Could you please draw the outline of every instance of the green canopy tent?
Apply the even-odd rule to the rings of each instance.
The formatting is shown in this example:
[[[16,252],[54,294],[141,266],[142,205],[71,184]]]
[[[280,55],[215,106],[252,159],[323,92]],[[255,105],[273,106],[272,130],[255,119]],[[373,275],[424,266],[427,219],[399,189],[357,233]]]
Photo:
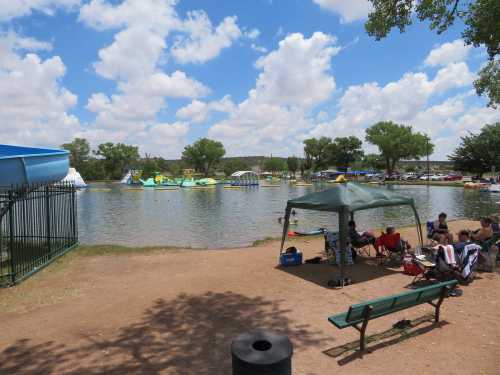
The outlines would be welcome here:
[[[349,182],[336,185],[330,189],[313,193],[287,201],[280,252],[282,253],[289,226],[289,220],[292,209],[296,208],[320,211],[337,212],[339,216],[339,234],[341,255],[340,274],[341,286],[344,282],[344,274],[345,252],[347,248],[348,238],[348,221],[354,219],[354,212],[357,211],[381,207],[405,205],[409,205],[412,209],[415,216],[417,232],[420,245],[422,247],[423,241],[420,220],[412,198],[406,197],[395,193],[383,188],[364,185]]]

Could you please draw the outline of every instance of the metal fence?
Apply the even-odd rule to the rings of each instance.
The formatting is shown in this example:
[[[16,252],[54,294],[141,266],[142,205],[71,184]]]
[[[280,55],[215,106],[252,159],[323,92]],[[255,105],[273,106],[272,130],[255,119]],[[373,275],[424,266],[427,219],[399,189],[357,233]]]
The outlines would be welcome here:
[[[76,190],[71,184],[57,184],[55,185],[47,185],[15,186],[7,190],[0,190],[0,286],[9,286],[21,281],[39,270],[75,246],[78,242]]]

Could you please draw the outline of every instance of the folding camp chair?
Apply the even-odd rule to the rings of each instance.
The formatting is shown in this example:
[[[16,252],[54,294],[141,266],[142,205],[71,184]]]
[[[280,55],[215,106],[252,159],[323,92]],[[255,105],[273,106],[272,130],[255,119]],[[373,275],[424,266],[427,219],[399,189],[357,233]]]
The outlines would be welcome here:
[[[339,247],[339,232],[332,232],[328,231],[324,233],[325,245],[325,254],[327,258],[329,263],[333,265],[340,263],[340,252],[338,251]],[[351,248],[349,245],[346,254],[345,265],[353,265],[353,258]]]
[[[429,246],[435,246],[437,242],[433,237],[434,231],[434,222],[432,221],[428,221],[426,222],[427,238],[428,239],[427,244]]]
[[[405,252],[408,248],[408,245],[406,241],[402,240],[399,233],[395,233],[390,235],[384,233],[376,240],[376,244],[379,248],[379,252],[383,255],[379,258],[379,264],[390,262],[397,262],[399,265],[402,262]]]
[[[372,256],[371,255],[371,247],[372,247],[371,243],[361,244],[356,244],[351,242],[351,246],[360,254],[362,254],[368,257]]]

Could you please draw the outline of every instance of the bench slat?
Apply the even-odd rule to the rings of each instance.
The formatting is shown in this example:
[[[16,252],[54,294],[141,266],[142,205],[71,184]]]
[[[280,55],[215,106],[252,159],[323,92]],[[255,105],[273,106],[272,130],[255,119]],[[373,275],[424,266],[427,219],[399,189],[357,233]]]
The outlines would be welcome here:
[[[367,301],[350,306],[348,312],[337,314],[329,317],[328,320],[338,328],[341,329],[360,323],[364,320],[364,311],[366,306],[372,306],[372,309],[369,320],[399,311],[440,298],[443,288],[455,286],[459,282],[452,280],[411,291]]]

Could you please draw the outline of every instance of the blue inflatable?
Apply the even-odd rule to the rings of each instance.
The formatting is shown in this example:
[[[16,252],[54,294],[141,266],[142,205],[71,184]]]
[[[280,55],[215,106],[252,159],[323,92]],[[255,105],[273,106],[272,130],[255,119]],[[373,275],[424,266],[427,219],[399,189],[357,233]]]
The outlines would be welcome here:
[[[60,181],[67,175],[69,166],[69,152],[65,150],[49,149],[6,145],[0,144],[0,187],[8,187],[19,184],[49,184]]]

